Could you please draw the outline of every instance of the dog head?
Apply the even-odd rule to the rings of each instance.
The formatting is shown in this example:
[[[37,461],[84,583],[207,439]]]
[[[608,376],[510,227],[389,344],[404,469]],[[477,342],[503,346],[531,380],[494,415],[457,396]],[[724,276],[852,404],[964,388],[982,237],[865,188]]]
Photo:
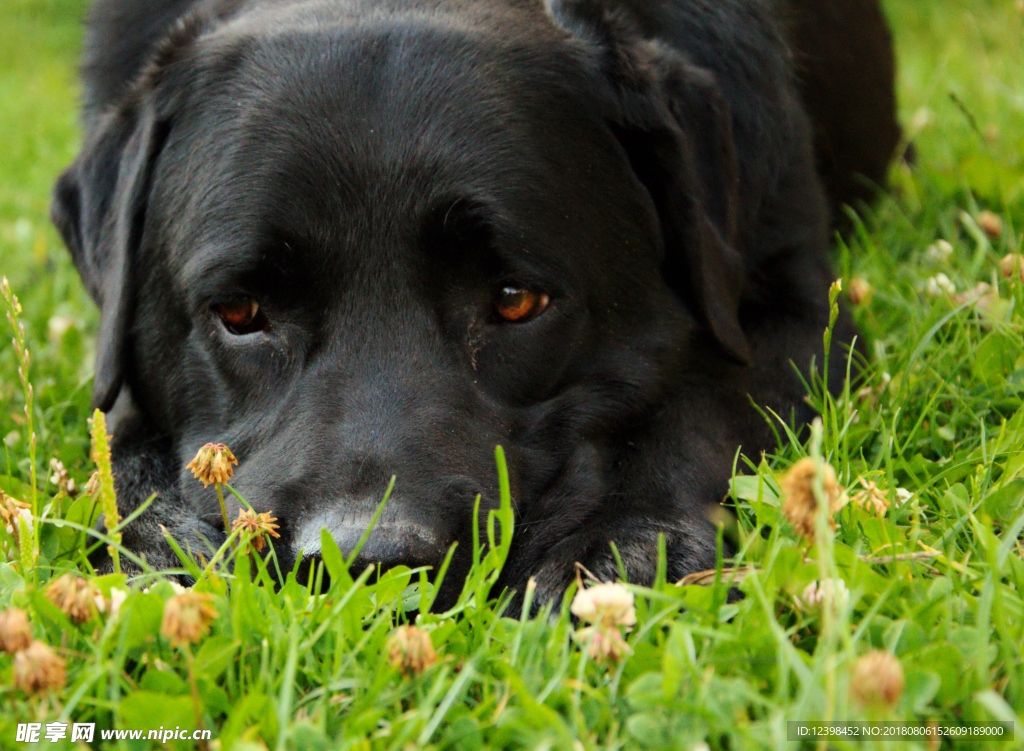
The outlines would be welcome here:
[[[362,534],[392,475],[395,491],[362,557],[387,563],[438,564],[451,542],[469,539],[476,496],[484,511],[497,505],[494,445],[506,447],[518,513],[554,493],[578,499],[568,512],[584,519],[614,482],[616,433],[654,413],[684,373],[749,357],[738,316],[744,270],[736,249],[737,173],[728,108],[710,74],[641,35],[633,23],[596,2],[463,9],[339,11],[336,3],[288,5],[184,21],[163,43],[144,74],[92,130],[80,156],[57,185],[53,214],[86,285],[102,309],[93,400],[103,410],[128,400],[152,431],[171,439],[184,495],[202,518],[219,519],[215,496],[186,477],[185,464],[208,440],[226,442],[241,460],[233,484],[259,510],[271,510],[282,520],[284,548],[299,556],[317,553],[323,528],[348,550]]]

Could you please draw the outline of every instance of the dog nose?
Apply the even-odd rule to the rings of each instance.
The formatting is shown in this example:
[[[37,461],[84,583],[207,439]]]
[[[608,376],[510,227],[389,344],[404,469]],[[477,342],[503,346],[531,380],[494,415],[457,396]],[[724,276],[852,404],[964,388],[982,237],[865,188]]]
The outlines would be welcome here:
[[[435,529],[418,522],[401,518],[380,518],[361,546],[352,568],[353,575],[358,575],[367,565],[380,565],[383,569],[404,565],[414,568],[420,566],[440,566],[447,552],[447,545]],[[294,554],[306,558],[319,555],[322,551],[321,535],[324,530],[328,532],[344,556],[349,557],[355,552],[370,525],[373,515],[348,513],[306,520],[300,525],[292,545]]]
[[[415,524],[403,524],[381,525],[377,524],[370,533],[368,538],[360,549],[351,570],[354,576],[370,565],[380,565],[382,569],[403,565],[413,568],[421,566],[438,567],[444,559],[446,550],[434,531]],[[366,529],[343,529],[331,531],[332,536],[346,556],[351,556]]]

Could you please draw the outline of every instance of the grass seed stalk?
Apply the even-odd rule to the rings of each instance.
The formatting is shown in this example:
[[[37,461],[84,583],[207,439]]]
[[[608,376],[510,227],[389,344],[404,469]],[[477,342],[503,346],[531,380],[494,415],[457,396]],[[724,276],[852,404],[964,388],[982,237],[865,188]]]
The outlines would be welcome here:
[[[97,500],[104,514],[104,524],[114,543],[108,546],[108,551],[112,559],[115,573],[120,573],[119,547],[121,542],[121,533],[117,531],[120,521],[117,506],[111,460],[110,437],[107,433],[105,414],[97,408],[93,414],[91,431],[92,445],[91,456],[97,468]]]
[[[14,335],[12,343],[17,359],[17,371],[23,394],[25,426],[29,437],[30,487],[30,507],[34,523],[29,525],[19,520],[19,539],[20,557],[25,574],[35,567],[30,565],[26,568],[26,562],[34,562],[39,556],[39,520],[40,514],[37,479],[37,441],[34,419],[34,388],[30,378],[30,366],[31,356],[27,344],[24,323],[19,319],[23,307],[11,287],[5,275],[0,282],[0,291],[8,308],[6,316]],[[29,546],[30,554],[25,546]]]

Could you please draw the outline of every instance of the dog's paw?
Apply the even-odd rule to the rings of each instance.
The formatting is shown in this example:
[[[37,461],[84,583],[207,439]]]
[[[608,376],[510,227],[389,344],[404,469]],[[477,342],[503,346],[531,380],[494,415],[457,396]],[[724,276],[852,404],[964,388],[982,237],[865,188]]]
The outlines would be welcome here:
[[[165,535],[171,536],[182,550],[197,560],[200,555],[208,559],[225,538],[225,533],[198,517],[175,515],[170,518],[144,516],[128,525],[123,532],[121,544],[124,550],[119,557],[122,571],[130,576],[142,575],[145,570],[158,571],[182,570],[183,564],[175,551],[168,542]],[[100,545],[90,556],[90,563],[100,575],[113,572],[113,563],[106,545]],[[178,575],[184,584],[191,583],[186,575]]]
[[[540,563],[533,576],[536,586],[533,601],[535,609],[550,603],[557,607],[571,584],[577,579],[577,570],[584,581],[591,578],[605,582],[622,581],[622,568],[628,583],[646,586],[653,584],[657,575],[659,535],[665,535],[666,573],[669,581],[677,581],[689,573],[714,568],[716,557],[716,530],[711,524],[703,521],[692,523],[684,521],[671,525],[655,520],[640,518],[626,520],[611,528],[603,528],[581,531],[556,545]],[[619,553],[617,559],[611,543]]]

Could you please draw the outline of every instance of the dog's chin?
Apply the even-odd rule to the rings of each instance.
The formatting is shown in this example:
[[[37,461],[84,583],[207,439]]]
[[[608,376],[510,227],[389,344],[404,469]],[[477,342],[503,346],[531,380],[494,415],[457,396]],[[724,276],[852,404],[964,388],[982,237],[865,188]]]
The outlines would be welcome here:
[[[366,566],[379,564],[383,570],[400,565],[412,567],[429,566],[436,570],[445,559],[448,543],[438,531],[402,515],[377,519],[354,561],[353,575]],[[292,552],[296,559],[308,559],[320,557],[322,553],[322,533],[326,530],[344,556],[351,556],[370,527],[374,511],[356,511],[335,509],[301,522],[297,527],[291,543]]]

